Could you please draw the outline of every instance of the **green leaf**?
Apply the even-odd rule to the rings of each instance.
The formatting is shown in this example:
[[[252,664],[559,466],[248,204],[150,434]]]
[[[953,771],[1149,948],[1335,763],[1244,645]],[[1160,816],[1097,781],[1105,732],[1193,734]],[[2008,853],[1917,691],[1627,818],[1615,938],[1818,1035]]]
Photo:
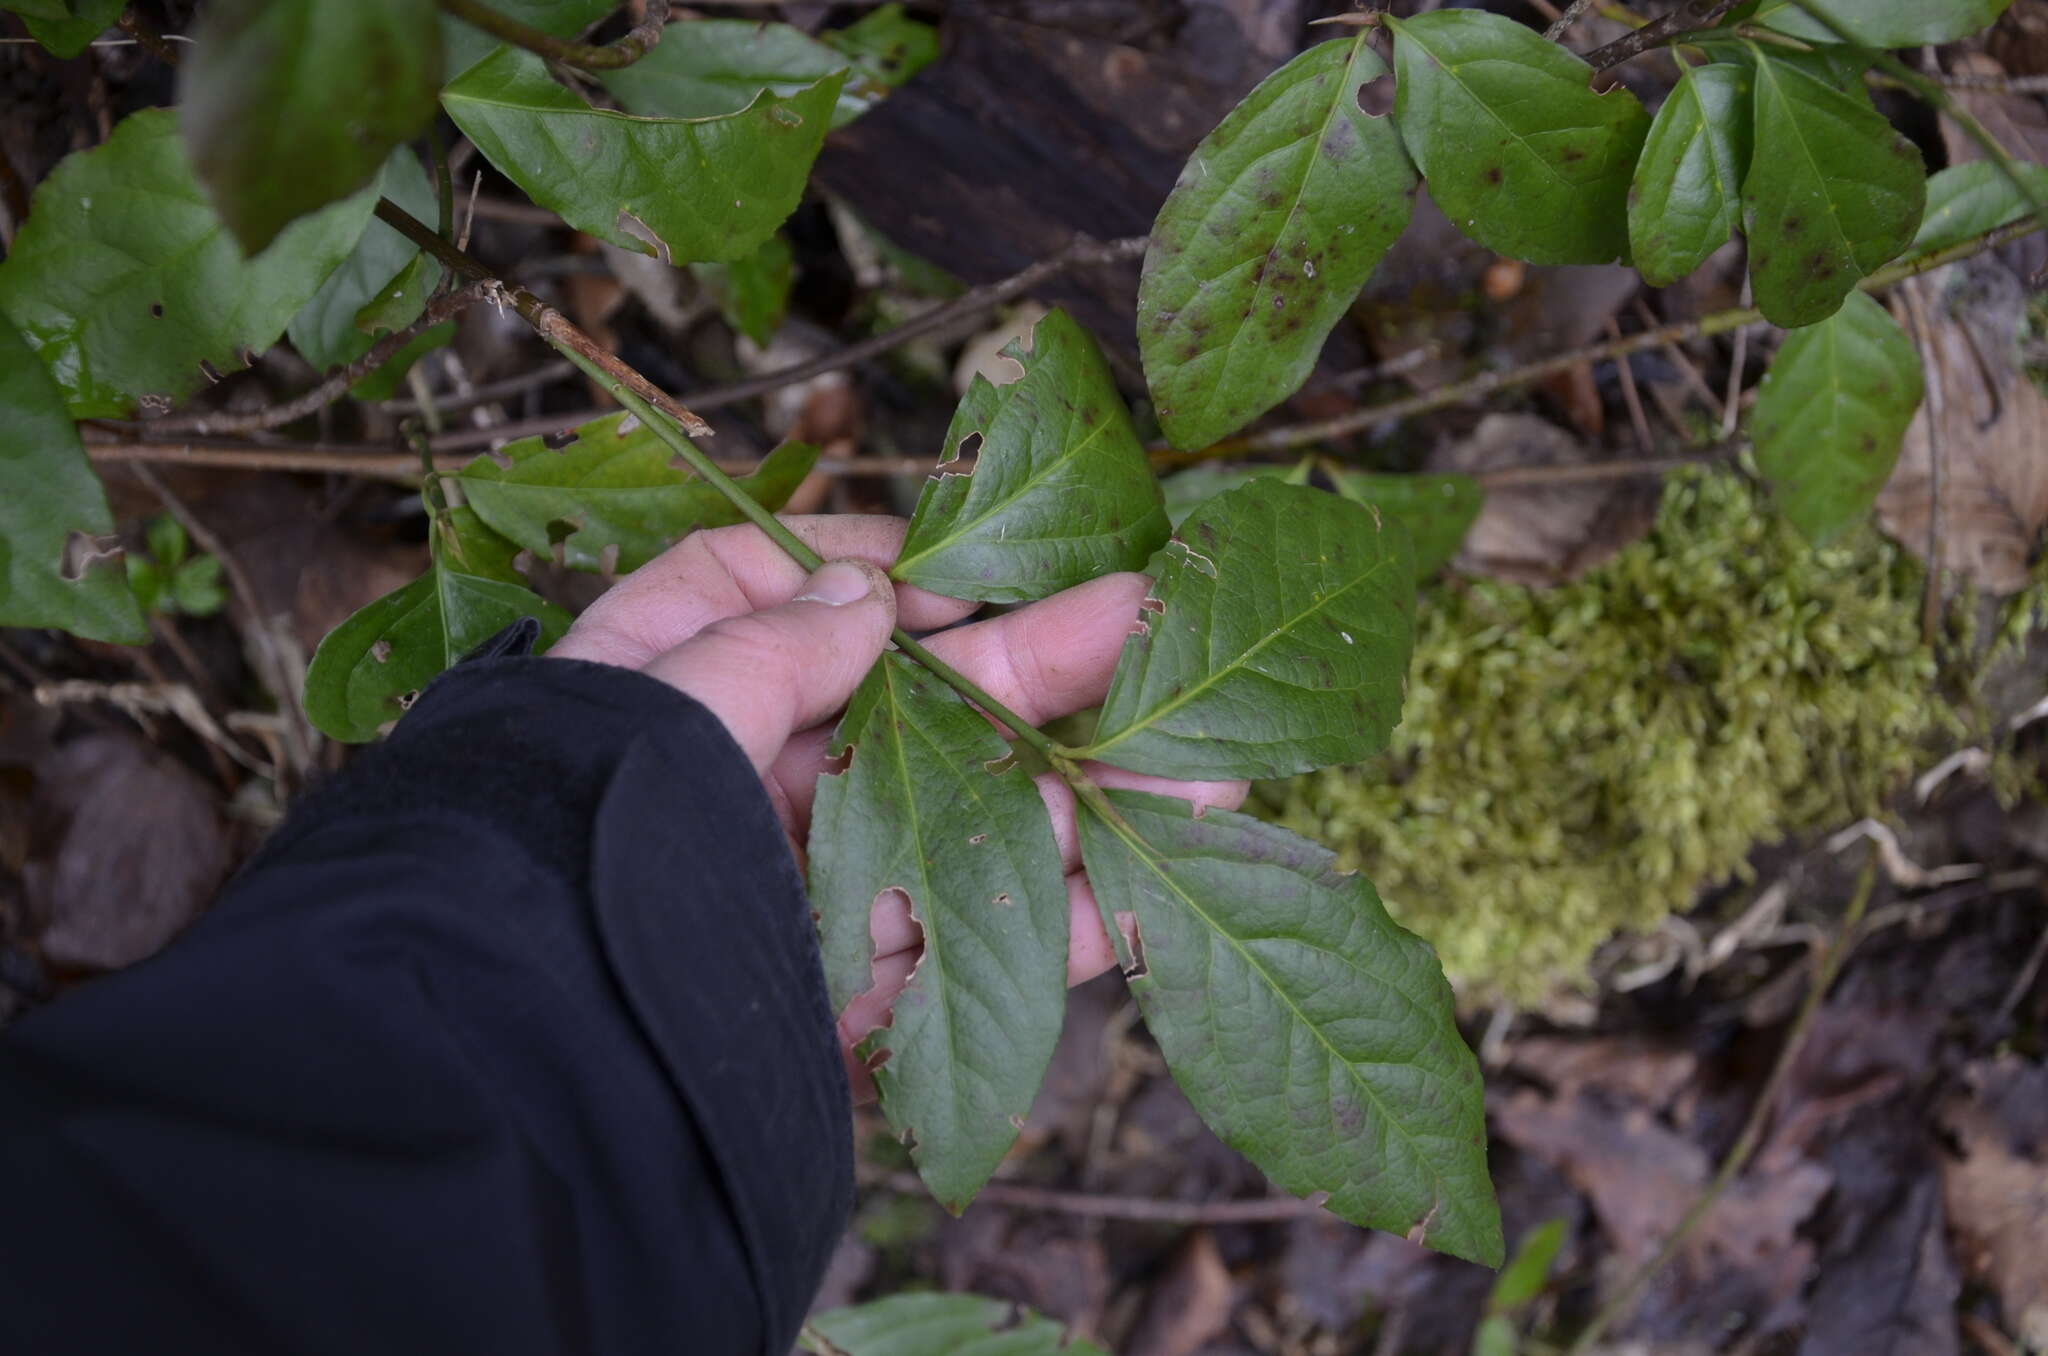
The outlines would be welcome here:
[[[1630,243],[1636,266],[1652,286],[1669,286],[1693,271],[1730,238],[1740,218],[1741,184],[1749,165],[1752,139],[1751,73],[1740,64],[1722,63],[1687,69],[1654,120],[1639,161],[1629,196]]]
[[[1815,0],[1814,8],[1821,10],[1866,47],[1890,48],[1951,42],[1992,25],[2010,5],[2012,0]],[[1820,43],[1837,43],[1842,39],[1825,24],[1806,13],[1794,0],[1762,0],[1750,21],[1792,36]]]
[[[371,348],[375,338],[356,327],[356,317],[419,253],[419,249],[389,225],[372,216],[349,256],[333,271],[289,323],[287,334],[302,358],[322,371],[352,363]],[[439,207],[429,178],[411,148],[400,147],[387,159],[377,189],[418,220],[435,221]]]
[[[1873,107],[1864,89],[1847,92],[1826,82],[1804,64],[1784,60],[1753,43],[1746,45],[1753,59],[1755,149],[1742,190],[1751,275],[1757,307],[1776,325],[1799,328],[1828,318],[1860,280],[1898,255],[1912,239],[1924,206],[1925,180],[1919,152]]]
[[[1312,453],[1291,466],[1269,465],[1242,467],[1199,465],[1180,471],[1162,480],[1161,487],[1170,524],[1177,529],[1189,514],[1203,503],[1219,494],[1259,479],[1273,478],[1292,485],[1307,485],[1315,461]]]
[[[1994,162],[1982,159],[1946,169],[1932,176],[1927,182],[1925,210],[1918,231],[1906,252],[1916,255],[1939,251],[2027,217],[2034,210],[2028,199]],[[2048,167],[2023,163],[2017,167],[2022,177],[2037,187],[2036,191],[2048,193]]]
[[[447,346],[453,341],[456,331],[456,322],[452,319],[426,329],[417,335],[381,366],[365,375],[350,387],[350,397],[363,402],[377,402],[392,398],[414,364],[429,352]]]
[[[850,57],[788,25],[743,19],[704,19],[672,32],[650,53],[626,68],[600,73],[605,86],[628,112],[649,118],[696,119],[736,114],[750,107],[764,91],[779,98],[797,95],[836,73],[847,72],[855,64]],[[863,73],[855,73],[840,91],[830,125],[840,127],[876,104],[886,91]]]
[[[150,521],[145,530],[145,540],[151,557],[162,566],[174,568],[184,562],[189,551],[189,542],[185,527],[171,514],[162,514]]]
[[[958,457],[965,442],[978,438],[978,461],[971,474],[941,473],[926,482],[892,575],[896,579],[956,598],[1003,602],[1035,600],[1110,571],[1139,569],[1169,533],[1160,492],[1111,373],[1092,337],[1063,312],[1054,310],[1036,324],[1029,350],[1014,342],[1002,352],[1025,369],[1023,378],[998,388],[977,374],[957,409],[945,440],[945,458]]]
[[[1483,1319],[1475,1331],[1471,1350],[1472,1356],[1518,1356],[1520,1345],[1515,1327],[1508,1319],[1498,1316],[1490,1316]]]
[[[896,89],[938,58],[941,45],[936,27],[910,17],[901,3],[887,3],[872,10],[851,25],[820,34],[820,40],[853,59],[856,68],[884,87]]]
[[[758,345],[766,345],[780,326],[785,315],[794,275],[794,256],[788,241],[778,233],[769,237],[751,257],[729,264],[702,263],[690,265],[694,277],[716,301],[727,322]]]
[[[828,1356],[1108,1356],[1104,1349],[1086,1340],[1069,1340],[1059,1324],[1007,1301],[962,1294],[911,1293],[815,1315],[809,1320],[799,1341],[803,1350]]]
[[[388,334],[404,328],[420,317],[430,295],[442,276],[442,266],[430,256],[421,251],[372,298],[360,308],[354,318],[354,326],[361,333],[371,336]]]
[[[217,613],[225,602],[225,594],[222,584],[222,563],[216,556],[202,555],[183,564],[171,577],[169,593],[177,611],[189,616],[204,617]]]
[[[1922,398],[1923,376],[1915,347],[1880,304],[1858,291],[1829,320],[1788,334],[1760,386],[1751,426],[1758,470],[1769,482],[1786,517],[1812,541],[1823,542],[1866,515],[1897,461],[1905,432]]]
[[[1430,1247],[1492,1267],[1502,1260],[1502,1229],[1487,1174],[1483,1096],[1477,1061],[1459,1036],[1452,992],[1429,945],[1392,922],[1366,878],[1336,871],[1333,852],[1276,826],[1215,808],[1196,818],[1185,801],[1113,789],[1104,793],[1108,810],[1085,798],[1080,823],[1083,857],[1105,924],[1120,953],[1132,993],[1176,1080],[1210,1128],[1290,1193],[1328,1193],[1327,1209],[1350,1222],[1401,1234]],[[1134,921],[1132,941],[1118,924],[1126,914]]]
[[[374,205],[373,189],[291,225],[270,249],[253,259],[244,259],[193,176],[171,111],[151,108],[125,118],[103,146],[67,157],[40,185],[12,253],[0,268],[0,311],[9,315],[54,374],[75,417],[127,417],[145,397],[155,404],[178,402],[203,384],[202,363],[223,374],[244,367],[243,353],[265,351],[355,244]]]
[[[1184,522],[1156,562],[1154,596],[1140,613],[1141,629],[1126,640],[1087,756],[1139,772],[1189,779],[1272,778],[1365,759],[1383,749],[1399,717],[1413,630],[1413,554],[1406,535],[1370,509],[1323,491],[1261,479],[1210,500]]]
[[[550,77],[540,57],[507,46],[475,65],[442,92],[445,109],[490,161],[534,200],[580,230],[624,248],[676,262],[738,260],[754,252],[795,208],[829,123],[844,75],[830,75],[787,99],[763,95],[741,113],[696,119],[638,117],[595,109]]]
[[[313,724],[332,738],[350,743],[374,739],[382,725],[399,717],[424,686],[506,625],[528,615],[541,620],[543,649],[568,629],[570,616],[532,591],[513,570],[514,545],[493,533],[466,508],[456,508],[437,521],[431,540],[432,560],[426,575],[357,611],[322,640],[307,670],[304,705]]]
[[[1468,236],[1499,253],[1540,264],[1603,264],[1627,256],[1627,192],[1650,122],[1640,103],[1624,88],[1597,95],[1588,88],[1594,73],[1585,62],[1526,27],[1499,15],[1461,8],[1386,23],[1395,32],[1396,120],[1439,208]]]
[[[617,0],[490,0],[493,10],[559,38],[576,38],[618,8]],[[467,23],[444,13],[441,17],[442,33],[446,54],[445,71],[448,78],[455,77],[498,48],[500,40]]]
[[[354,193],[376,179],[391,150],[421,132],[433,116],[442,67],[441,36],[434,7],[415,0],[213,0],[203,14],[192,50],[179,69],[179,111],[193,164],[222,217],[248,254],[260,252],[292,221]]]
[[[1555,1259],[1566,1237],[1568,1220],[1560,1216],[1547,1221],[1526,1233],[1519,1244],[1512,1259],[1497,1277],[1487,1303],[1488,1313],[1502,1314],[1519,1308],[1533,1301],[1543,1290]]]
[[[0,315],[0,483],[7,487],[0,494],[0,626],[56,627],[93,639],[134,644],[146,643],[150,635],[118,555],[93,551],[93,541],[110,536],[115,527],[99,480],[94,473],[60,391],[12,324]]]
[[[130,552],[125,558],[128,587],[144,614],[153,614],[162,611],[168,582],[163,571],[152,562]]]
[[[1140,284],[1138,322],[1141,356],[1161,425],[1170,443],[1183,449],[1211,444],[1288,397],[1306,380],[1330,332],[1410,218],[1417,175],[1391,122],[1362,112],[1358,92],[1387,69],[1360,36],[1319,44],[1263,80],[1197,147],[1155,221]]]
[[[889,1125],[904,1138],[933,1196],[955,1214],[965,1208],[1013,1144],[1052,1055],[1064,1014],[1068,908],[1060,854],[1035,784],[988,721],[936,678],[898,654],[884,654],[856,694],[837,731],[834,755],[854,749],[847,772],[820,777],[812,828],[811,895],[819,922],[828,988],[836,1011],[871,985],[871,909],[882,892],[901,889],[923,931],[923,954],[887,1025],[864,1042]]]
[[[22,12],[28,32],[47,50],[61,59],[73,59],[82,54],[90,44],[116,23],[125,7],[125,0],[68,0],[52,0],[48,3],[16,1],[4,7]]]
[[[1476,479],[1462,474],[1375,474],[1331,466],[1328,472],[1338,492],[1346,498],[1381,511],[1403,528],[1412,543],[1417,580],[1432,575],[1455,556],[1483,505],[1484,490]]]
[[[741,522],[744,517],[707,482],[675,464],[669,447],[631,415],[620,413],[580,426],[573,442],[556,451],[538,437],[518,440],[474,460],[455,476],[467,503],[493,530],[541,558],[552,558],[559,549],[563,564],[582,570],[622,572],[634,570],[691,531]],[[755,472],[738,482],[771,511],[780,508],[812,469],[819,451],[811,445],[791,442],[773,451]]]

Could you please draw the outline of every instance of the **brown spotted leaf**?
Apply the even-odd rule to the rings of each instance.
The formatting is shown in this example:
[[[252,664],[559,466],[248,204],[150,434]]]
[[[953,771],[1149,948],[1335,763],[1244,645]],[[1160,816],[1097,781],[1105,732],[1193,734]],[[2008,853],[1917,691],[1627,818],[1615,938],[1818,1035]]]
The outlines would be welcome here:
[[[1327,1193],[1329,1210],[1352,1223],[1402,1234],[1427,1246],[1494,1267],[1503,1259],[1502,1229],[1487,1172],[1484,1107],[1477,1061],[1458,1033],[1453,995],[1429,944],[1393,923],[1365,877],[1337,872],[1333,852],[1248,816],[1212,809],[1196,818],[1185,801],[1111,790],[1086,804],[1080,823],[1083,856],[1099,906],[1147,1025],[1181,1088],[1214,1131],[1291,1193]]]
[[[1060,854],[1034,783],[987,720],[928,672],[893,652],[882,657],[857,692],[839,726],[835,753],[853,752],[846,772],[820,777],[812,827],[810,887],[835,1012],[870,987],[873,950],[869,924],[877,896],[902,890],[923,933],[923,955],[893,1010],[893,1019],[859,1048],[871,1064],[885,1117],[910,1142],[912,1157],[935,1198],[957,1214],[971,1201],[1012,1145],[1052,1056],[1064,1010],[1068,908]]]
[[[1387,72],[1362,35],[1311,47],[1261,82],[1197,147],[1156,219],[1140,285],[1138,322],[1142,358],[1162,427],[1174,447],[1198,447],[1220,439],[1286,398],[1306,380],[1329,333],[1409,220],[1417,175],[1390,121],[1361,111],[1358,91]]]

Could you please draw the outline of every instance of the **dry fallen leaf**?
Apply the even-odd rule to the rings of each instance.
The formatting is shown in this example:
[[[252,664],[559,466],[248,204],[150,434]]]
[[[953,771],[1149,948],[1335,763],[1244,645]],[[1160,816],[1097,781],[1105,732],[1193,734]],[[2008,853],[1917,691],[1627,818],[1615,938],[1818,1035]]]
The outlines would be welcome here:
[[[2048,1145],[2038,1125],[2028,1125],[2022,1116],[2002,1116],[1980,1098],[1956,1097],[1945,1106],[1942,1120],[1964,1154],[1944,1159],[1942,1175],[1943,1194],[1962,1263],[1989,1283],[1999,1296],[2008,1326],[2028,1350],[2048,1349],[2048,1251],[2041,1246],[2048,1237]],[[2011,1054],[1973,1066],[1971,1081],[1981,1088],[2031,1086],[2036,1103],[2048,1103],[2048,1073]]]
[[[1926,556],[1932,503],[1930,473],[1936,448],[1940,457],[1940,553],[1942,564],[1996,596],[2026,588],[2031,557],[2048,516],[2048,398],[2015,366],[2011,343],[2024,290],[2001,263],[1978,260],[1951,287],[1959,298],[1953,309],[1938,302],[1930,286],[1917,313],[1928,317],[1929,395],[1909,429],[1898,466],[1876,503],[1883,529],[1920,558]]]
[[[1137,1329],[1124,1347],[1127,1356],[1193,1356],[1228,1328],[1237,1297],[1235,1285],[1208,1230],[1196,1229],[1186,1237],[1163,1278],[1152,1291]]]

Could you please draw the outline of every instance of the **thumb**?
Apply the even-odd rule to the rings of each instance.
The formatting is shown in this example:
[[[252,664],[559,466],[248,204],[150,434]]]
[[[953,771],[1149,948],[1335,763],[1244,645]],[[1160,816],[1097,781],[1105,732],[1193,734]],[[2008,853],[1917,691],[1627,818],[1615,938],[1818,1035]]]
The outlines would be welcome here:
[[[644,672],[692,696],[717,716],[759,771],[765,772],[793,733],[824,720],[844,705],[887,643],[895,618],[894,589],[884,572],[863,561],[830,561],[810,576],[792,602],[715,622],[646,665]]]

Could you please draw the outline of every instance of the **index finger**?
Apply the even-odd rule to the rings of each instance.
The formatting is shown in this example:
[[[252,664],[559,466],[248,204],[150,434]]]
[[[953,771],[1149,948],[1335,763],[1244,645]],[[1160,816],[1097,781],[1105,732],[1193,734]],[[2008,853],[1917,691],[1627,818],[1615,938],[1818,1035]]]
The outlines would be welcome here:
[[[696,531],[612,587],[588,608],[550,653],[638,669],[714,622],[786,603],[796,596],[810,572],[753,524]],[[786,516],[780,520],[824,559],[858,559],[887,570],[899,554],[906,523],[903,519],[879,515]],[[914,631],[949,625],[974,612],[980,604],[947,598],[907,585],[896,585],[899,624]]]

